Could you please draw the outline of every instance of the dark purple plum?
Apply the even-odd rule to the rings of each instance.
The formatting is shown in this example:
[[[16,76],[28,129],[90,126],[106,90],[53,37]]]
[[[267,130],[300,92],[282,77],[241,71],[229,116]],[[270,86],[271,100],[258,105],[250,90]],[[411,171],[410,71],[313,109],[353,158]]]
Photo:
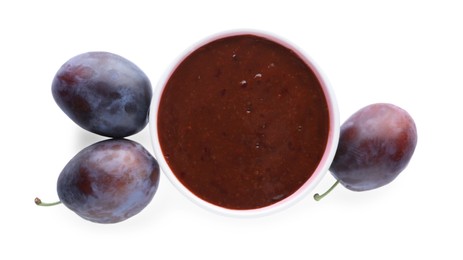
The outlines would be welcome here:
[[[59,107],[79,126],[94,133],[105,136],[120,138],[135,134],[143,129],[148,124],[148,114],[152,93],[151,83],[143,71],[130,61],[118,55],[106,52],[88,52],[76,56],[67,61],[57,72],[52,83],[52,94]]]
[[[57,186],[58,196],[63,204],[83,218],[93,222],[102,223],[116,223],[127,219],[137,214],[149,204],[157,190],[159,179],[159,167],[157,162],[143,146],[133,141],[122,139],[109,139],[94,144],[85,148],[72,158],[62,171],[58,179]]]
[[[350,117],[341,127],[339,143],[336,154],[330,169],[331,173],[342,185],[351,190],[356,191],[362,191],[371,190],[386,185],[395,179],[405,168],[408,164],[414,152],[417,142],[417,130],[414,121],[410,115],[403,109],[394,105],[385,103],[379,103],[370,105],[361,109]]]

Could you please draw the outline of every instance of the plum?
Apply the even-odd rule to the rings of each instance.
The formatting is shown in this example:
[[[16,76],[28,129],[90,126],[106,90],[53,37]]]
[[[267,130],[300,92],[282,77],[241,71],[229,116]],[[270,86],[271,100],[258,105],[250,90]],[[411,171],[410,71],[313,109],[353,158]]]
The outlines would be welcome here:
[[[158,163],[142,145],[133,141],[124,139],[108,139],[86,147],[73,157],[64,168],[59,176],[57,184],[58,195],[62,203],[84,219],[98,223],[117,223],[136,215],[148,205],[154,196],[157,190],[160,176]],[[36,198],[37,205],[53,205],[57,203],[45,204]]]
[[[151,83],[143,71],[132,62],[118,55],[107,52],[88,52],[76,56],[64,63],[57,72],[52,83],[52,94],[59,107],[79,126],[89,131],[103,136],[120,138],[135,134],[143,129],[148,124],[148,114],[152,93]]]
[[[395,105],[386,103],[378,103],[364,107],[352,115],[341,127],[339,143],[334,159],[330,167],[330,171],[337,180],[335,184],[340,183],[348,189],[355,191],[363,191],[375,189],[383,186],[391,182],[405,169],[412,157],[417,143],[417,130],[414,121],[407,111]],[[314,197],[320,197],[317,193]]]

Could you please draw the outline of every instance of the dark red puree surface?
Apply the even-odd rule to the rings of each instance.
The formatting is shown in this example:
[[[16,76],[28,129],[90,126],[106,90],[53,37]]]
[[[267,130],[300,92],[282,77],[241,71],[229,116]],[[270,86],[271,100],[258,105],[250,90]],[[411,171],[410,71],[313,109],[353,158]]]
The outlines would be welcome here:
[[[222,38],[209,43],[196,50],[183,60],[170,77],[161,97],[157,124],[161,149],[171,169],[183,185],[203,200],[222,207],[234,209],[253,209],[271,205],[289,196],[299,189],[309,178],[319,164],[327,143],[329,127],[329,117],[326,99],[320,83],[312,70],[291,50],[271,40],[253,35],[240,35]]]

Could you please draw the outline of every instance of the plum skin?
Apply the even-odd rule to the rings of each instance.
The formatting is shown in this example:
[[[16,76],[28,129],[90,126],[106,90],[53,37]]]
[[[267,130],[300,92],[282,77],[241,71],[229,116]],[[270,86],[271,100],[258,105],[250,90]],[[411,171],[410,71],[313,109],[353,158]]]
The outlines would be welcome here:
[[[363,191],[375,189],[385,185],[393,181],[408,164],[414,152],[417,142],[417,133],[416,126],[412,118],[406,111],[399,107],[388,103],[378,103],[367,106],[361,109],[351,116],[341,127],[339,143],[336,154],[330,169],[331,173],[342,185],[351,190],[356,191]]]
[[[148,205],[156,193],[159,182],[159,167],[157,162],[143,146],[133,141],[124,139],[108,139],[86,147],[72,158],[62,171],[58,179],[57,188],[59,198],[64,205],[86,220],[98,223],[117,223],[136,215]]]
[[[148,124],[148,114],[152,93],[151,83],[143,71],[130,61],[118,55],[107,52],[88,52],[76,56],[70,59],[59,68],[52,82],[52,94],[59,107],[79,126],[89,131],[103,136],[120,138],[135,134],[143,129]]]

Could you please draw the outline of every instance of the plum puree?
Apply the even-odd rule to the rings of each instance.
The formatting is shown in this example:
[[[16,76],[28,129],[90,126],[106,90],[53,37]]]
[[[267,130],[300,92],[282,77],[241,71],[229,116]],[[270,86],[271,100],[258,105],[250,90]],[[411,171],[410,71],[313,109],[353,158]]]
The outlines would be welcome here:
[[[174,174],[185,187],[201,199],[224,208],[245,210],[265,207],[276,203],[295,193],[311,176],[319,164],[326,149],[330,126],[328,105],[322,85],[311,67],[293,50],[268,38],[251,34],[244,34],[224,37],[205,44],[190,53],[172,72],[162,93],[157,118],[157,130],[163,155]]]

